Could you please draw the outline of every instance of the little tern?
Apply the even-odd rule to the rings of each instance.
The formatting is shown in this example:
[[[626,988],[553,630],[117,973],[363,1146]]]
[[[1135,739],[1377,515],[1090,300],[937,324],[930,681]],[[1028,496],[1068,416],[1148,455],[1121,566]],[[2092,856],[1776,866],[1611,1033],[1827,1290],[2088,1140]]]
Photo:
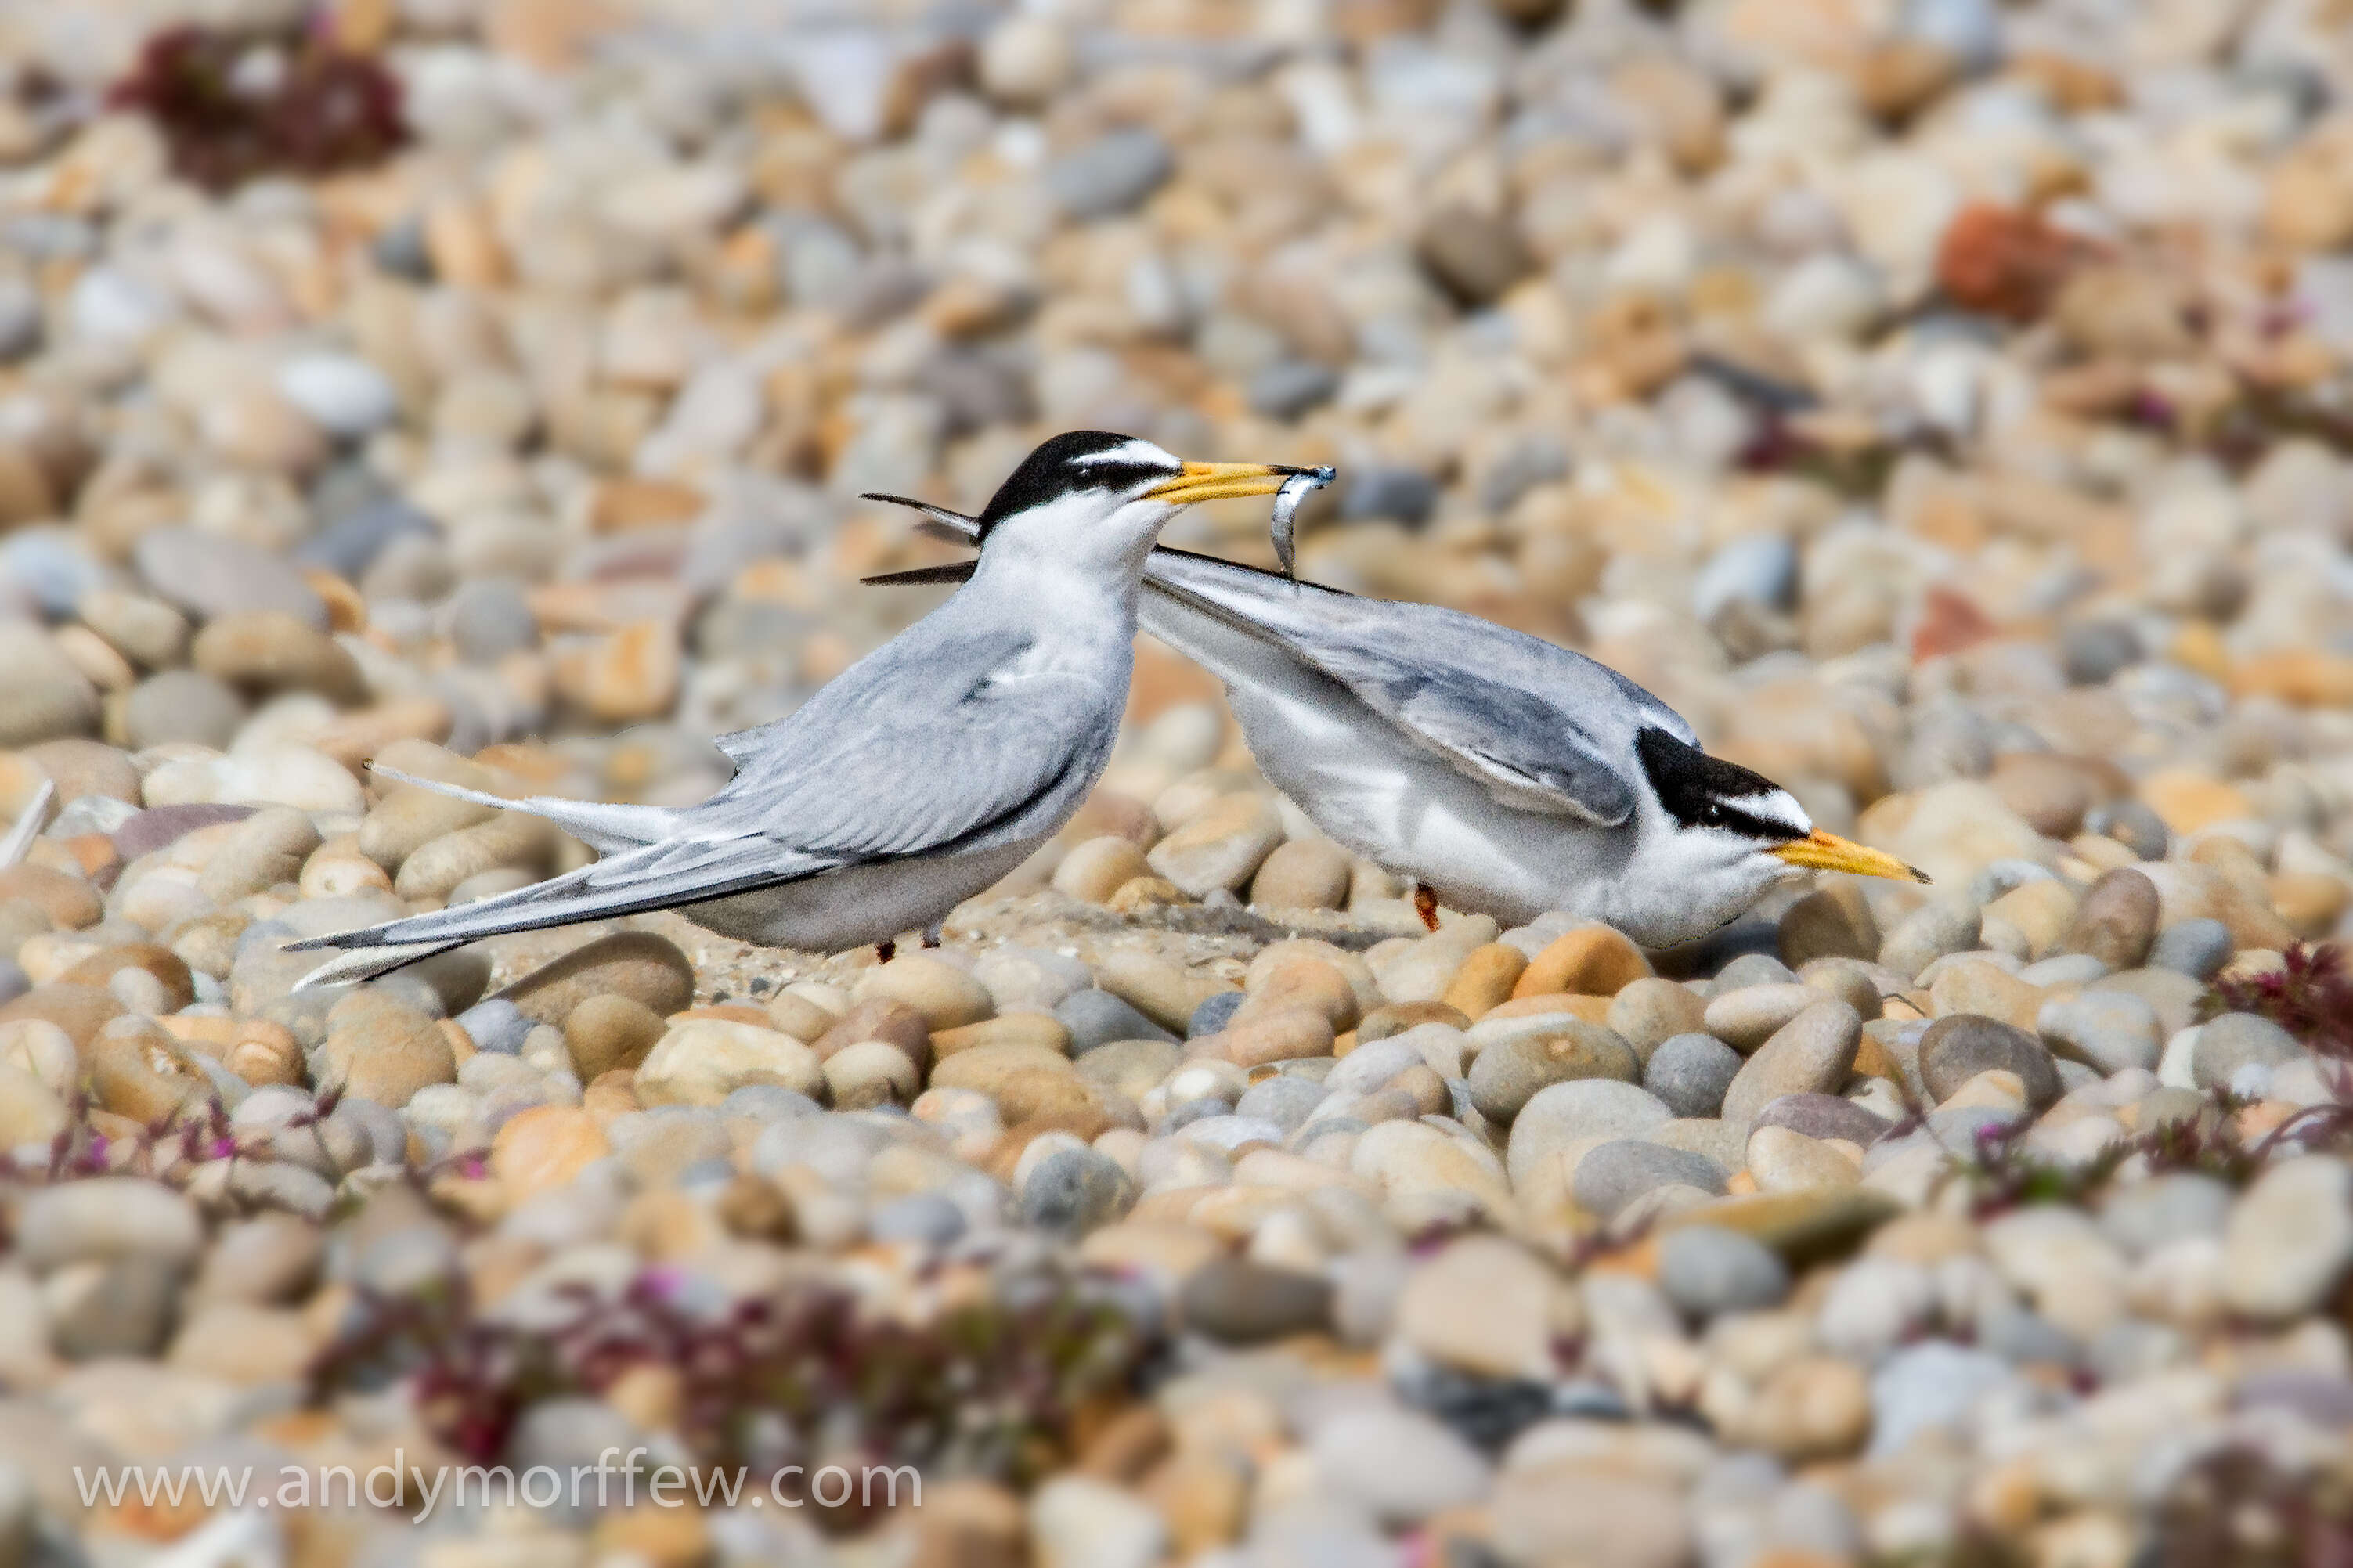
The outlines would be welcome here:
[[[788,717],[716,740],[738,772],[706,801],[681,809],[532,797],[512,800],[385,772],[400,782],[550,818],[603,857],[565,875],[474,902],[289,945],[349,950],[303,978],[306,985],[361,979],[489,935],[671,908],[713,931],[759,944],[834,952],[933,926],[956,905],[995,883],[1059,829],[1092,791],[1115,742],[1131,676],[1140,570],[1161,527],[1193,502],[1274,493],[1299,470],[1273,465],[1184,462],[1148,441],[1102,432],[1070,432],[1047,440],[1026,458],[968,526],[980,552],[967,584],[938,608],[850,667]]]
[[[1417,907],[1434,930],[1436,902],[1522,924],[1553,910],[1606,921],[1648,947],[1663,947],[1701,937],[1737,916],[1778,881],[1811,868],[1925,882],[1927,878],[1892,857],[1816,828],[1793,795],[1763,776],[1704,751],[1689,723],[1649,691],[1594,659],[1467,614],[1432,605],[1368,598],[1163,545],[1145,563],[1141,627],[1219,678],[1260,769],[1336,843],[1417,883]],[[924,512],[945,538],[970,541],[980,525],[965,515],[902,496],[868,496]],[[868,583],[959,581],[971,562],[867,578]]]

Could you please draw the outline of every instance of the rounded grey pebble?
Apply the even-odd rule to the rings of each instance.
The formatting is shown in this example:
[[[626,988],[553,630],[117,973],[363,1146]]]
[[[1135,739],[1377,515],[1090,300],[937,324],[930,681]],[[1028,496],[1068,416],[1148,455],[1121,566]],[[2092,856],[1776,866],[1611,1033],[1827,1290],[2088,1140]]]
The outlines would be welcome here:
[[[1893,1124],[1863,1107],[1837,1095],[1811,1092],[1785,1094],[1770,1101],[1757,1113],[1752,1127],[1780,1126],[1817,1140],[1836,1139],[1847,1141],[1867,1149]]]
[[[743,1117],[766,1123],[821,1116],[824,1109],[809,1097],[779,1085],[755,1084],[744,1086],[731,1091],[716,1109],[723,1117]]]
[[[1151,130],[1138,126],[1113,130],[1069,152],[1047,165],[1043,182],[1049,194],[1069,216],[1082,220],[1110,216],[1135,206],[1162,184],[1174,170],[1174,158],[1166,142]]]
[[[1133,1194],[1133,1184],[1123,1169],[1108,1156],[1093,1150],[1063,1148],[1041,1160],[1024,1182],[1019,1199],[1020,1217],[1025,1226],[1076,1238],[1119,1216]]]
[[[1152,1021],[1117,995],[1094,988],[1073,993],[1054,1007],[1054,1016],[1072,1033],[1070,1053],[1074,1057],[1116,1040],[1144,1039],[1176,1042],[1176,1037]]]
[[[1204,1096],[1183,1102],[1170,1110],[1155,1130],[1163,1135],[1172,1133],[1192,1123],[1233,1113],[1235,1108],[1215,1096]]]
[[[533,1023],[512,1001],[493,997],[467,1009],[454,1020],[464,1028],[479,1051],[512,1056],[519,1052]]]
[[[1277,361],[1252,374],[1246,393],[1252,411],[1265,418],[1286,421],[1295,419],[1331,398],[1340,382],[1336,373],[1316,362],[1294,359]]]
[[[2233,1201],[2232,1189],[2217,1178],[2195,1172],[2171,1172],[2116,1187],[2098,1216],[2102,1232],[2130,1257],[2140,1258],[2182,1237],[2221,1237]]]
[[[878,1242],[916,1242],[936,1247],[947,1247],[962,1237],[968,1223],[960,1206],[940,1193],[923,1192],[905,1194],[876,1206],[868,1216],[867,1228],[870,1238]]]
[[[2046,1108],[2059,1097],[2063,1088],[2050,1051],[2039,1039],[1997,1019],[1974,1014],[1957,1014],[1935,1020],[1922,1035],[1919,1056],[1922,1075],[1929,1090],[1940,1104],[1977,1074],[1995,1068],[2012,1072],[2020,1078],[2031,1107]]]
[[[1725,1173],[1705,1155],[1641,1140],[1620,1140],[1593,1148],[1577,1163],[1573,1193],[1577,1205],[1606,1219],[1651,1189],[1669,1184],[1683,1184],[1718,1194],[1724,1190]]]
[[[491,665],[509,654],[535,647],[539,639],[538,625],[518,584],[511,578],[494,577],[464,584],[451,595],[444,609],[452,643],[461,660],[473,665]]]
[[[1694,1032],[1672,1037],[1657,1047],[1645,1068],[1642,1085],[1683,1118],[1710,1118],[1719,1114],[1725,1094],[1745,1060],[1734,1048],[1704,1033]]]
[[[2056,879],[2054,873],[2036,862],[2014,858],[1995,859],[1979,870],[1969,885],[1967,895],[1979,908],[2028,883]]]
[[[1939,899],[1924,905],[1901,920],[1883,941],[1880,956],[1882,964],[1905,976],[1915,976],[1936,959],[1950,953],[1970,952],[1978,946],[1981,933],[1981,912],[1976,906],[1958,900]]]
[[[2140,661],[2144,656],[2138,633],[2129,622],[2119,620],[2073,622],[2062,629],[2062,661],[2070,684],[2081,686],[2103,685],[2117,672]]]
[[[1746,952],[1733,959],[1711,981],[1708,994],[1711,999],[1753,985],[1799,983],[1796,972],[1771,955],[1760,952]]]
[[[173,669],[150,676],[132,688],[125,700],[123,721],[126,738],[135,751],[175,742],[189,742],[225,750],[245,720],[245,702],[225,684],[213,677],[193,669]]]
[[[1784,1300],[1791,1285],[1788,1269],[1775,1252],[1751,1237],[1711,1226],[1693,1225],[1671,1229],[1661,1238],[1658,1251],[1659,1284],[1670,1300],[1693,1319],[1709,1319],[1724,1312],[1767,1310]]]
[[[2220,921],[2209,918],[2191,918],[2160,930],[2149,952],[2147,966],[2179,972],[2200,981],[2209,981],[2227,963],[2234,949],[2229,928]]]
[[[2122,842],[2145,862],[2164,859],[2170,837],[2163,823],[2147,805],[2136,799],[2126,798],[2094,809],[2086,817],[2085,830]]]
[[[1222,1031],[1247,999],[1246,992],[1236,990],[1220,993],[1205,1000],[1192,1013],[1187,1024],[1187,1038],[1198,1038]]]
[[[2240,1071],[2250,1065],[2274,1068],[2302,1058],[2306,1052],[2294,1036],[2276,1023],[2254,1014],[2226,1013],[2203,1024],[2199,1031],[2192,1058],[2193,1077],[2200,1089],[2227,1089]]]
[[[1265,1119],[1282,1128],[1287,1135],[1302,1126],[1327,1092],[1324,1085],[1293,1074],[1276,1074],[1250,1088],[1233,1108],[1238,1115]]]

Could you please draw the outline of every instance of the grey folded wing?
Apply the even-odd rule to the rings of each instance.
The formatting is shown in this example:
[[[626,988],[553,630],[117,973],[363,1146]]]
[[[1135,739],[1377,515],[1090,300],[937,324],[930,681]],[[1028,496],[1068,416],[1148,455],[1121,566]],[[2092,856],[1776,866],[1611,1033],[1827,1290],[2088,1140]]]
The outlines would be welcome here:
[[[1115,735],[1101,685],[1071,675],[1007,678],[1008,663],[1022,644],[1010,637],[910,651],[951,656],[841,682],[783,721],[722,738],[742,772],[710,800],[675,813],[670,836],[523,889],[446,910],[290,944],[296,948],[444,945],[495,934],[697,903],[871,861],[983,848],[1050,830],[1082,800]],[[974,663],[959,670],[952,654],[970,654]]]
[[[1157,552],[1147,564],[1145,584],[1258,638],[1274,654],[1296,658],[1340,684],[1403,734],[1481,784],[1496,800],[1521,809],[1576,816],[1605,826],[1626,821],[1635,805],[1633,739],[1640,729],[1655,726],[1688,742],[1693,733],[1679,715],[1641,687],[1586,657],[1462,613],[1429,605],[1356,597],[1184,552]]]

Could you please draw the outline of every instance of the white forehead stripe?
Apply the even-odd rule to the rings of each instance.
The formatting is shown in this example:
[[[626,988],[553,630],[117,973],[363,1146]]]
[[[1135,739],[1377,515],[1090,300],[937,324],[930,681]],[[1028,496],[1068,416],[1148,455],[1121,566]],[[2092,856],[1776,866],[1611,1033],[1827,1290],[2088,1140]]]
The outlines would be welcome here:
[[[1106,464],[1140,465],[1180,468],[1182,465],[1175,457],[1155,444],[1138,437],[1110,448],[1081,456],[1071,459],[1073,466],[1087,466]]]

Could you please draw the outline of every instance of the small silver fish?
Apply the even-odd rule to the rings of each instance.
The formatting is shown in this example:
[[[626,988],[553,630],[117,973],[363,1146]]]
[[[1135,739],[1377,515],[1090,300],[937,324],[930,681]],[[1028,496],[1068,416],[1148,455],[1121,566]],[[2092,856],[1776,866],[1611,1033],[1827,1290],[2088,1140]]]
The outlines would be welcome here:
[[[1277,492],[1272,508],[1271,532],[1273,547],[1287,577],[1296,582],[1294,532],[1296,513],[1308,494],[1333,482],[1336,472],[1330,465],[1297,472],[1288,479]]]

